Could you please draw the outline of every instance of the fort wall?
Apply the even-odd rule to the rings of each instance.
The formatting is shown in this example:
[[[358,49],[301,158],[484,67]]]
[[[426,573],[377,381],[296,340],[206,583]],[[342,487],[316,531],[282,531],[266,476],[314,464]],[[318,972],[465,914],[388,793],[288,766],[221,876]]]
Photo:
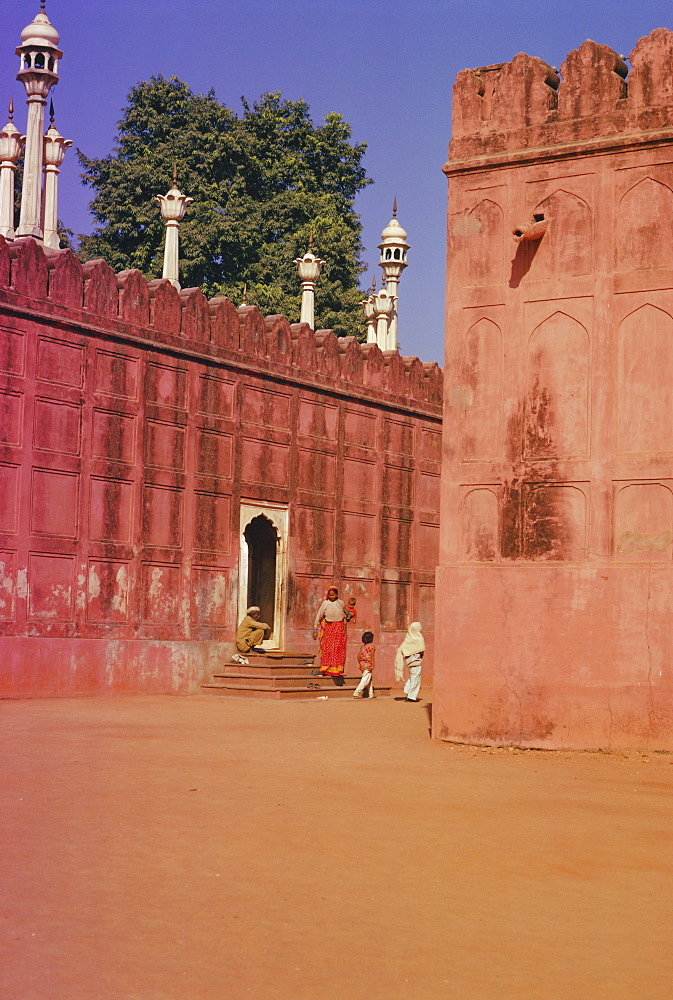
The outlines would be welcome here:
[[[509,745],[591,748],[625,747],[673,749],[673,85],[673,33],[659,28],[633,48],[629,72],[624,58],[591,40],[569,54],[559,71],[522,53],[507,64],[460,72],[454,88],[453,131],[449,159],[448,269],[441,534],[437,610],[437,647],[450,652],[435,673],[433,732],[440,738]]]
[[[222,657],[237,623],[242,544],[240,510],[245,504],[288,512],[283,601],[285,648],[312,649],[312,618],[330,583],[358,599],[358,632],[369,625],[379,636],[381,681],[392,679],[392,652],[411,618],[421,618],[432,630],[438,539],[442,374],[438,366],[319,331],[219,298],[208,301],[197,288],[178,291],[167,281],[145,281],[137,270],[116,274],[101,260],[81,264],[71,251],[46,251],[30,238],[7,243],[0,238],[0,617],[3,639],[0,697],[128,692],[193,693]],[[358,643],[350,637],[350,667]]]

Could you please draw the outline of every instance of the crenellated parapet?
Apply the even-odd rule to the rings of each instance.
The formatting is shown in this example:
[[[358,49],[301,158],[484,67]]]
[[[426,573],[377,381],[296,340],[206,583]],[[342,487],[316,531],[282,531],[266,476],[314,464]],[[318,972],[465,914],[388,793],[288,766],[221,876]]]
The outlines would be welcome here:
[[[642,135],[673,128],[673,32],[660,27],[639,40],[629,57],[630,71],[624,58],[606,46],[588,40],[568,55],[558,71],[539,58],[520,53],[507,63],[465,70],[458,74],[453,90],[453,130],[447,174],[459,170],[462,161],[495,157],[507,159],[506,154],[526,150],[532,158],[542,156],[546,148],[569,146],[568,155],[573,155],[572,147],[579,143],[599,145],[611,140],[628,146],[629,138],[640,146],[646,139]]]
[[[383,352],[375,345],[362,345],[353,338],[337,338],[331,330],[312,331],[307,323],[291,324],[282,315],[263,316],[254,305],[235,306],[224,295],[208,300],[198,288],[177,290],[168,279],[146,281],[137,269],[116,273],[103,259],[82,263],[71,250],[48,250],[32,238],[7,243],[0,235],[0,302],[11,311],[83,330],[89,328],[131,341],[156,342],[166,347],[264,372],[315,384],[332,391],[366,393],[402,406],[428,406],[439,413],[442,397],[442,371],[437,364],[423,364],[416,358],[401,358],[397,352]]]

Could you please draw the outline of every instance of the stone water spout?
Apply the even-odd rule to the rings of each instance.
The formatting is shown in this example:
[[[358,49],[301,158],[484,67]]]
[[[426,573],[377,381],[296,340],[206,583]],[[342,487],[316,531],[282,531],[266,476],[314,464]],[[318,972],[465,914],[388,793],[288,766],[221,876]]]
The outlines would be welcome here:
[[[515,240],[518,243],[529,241],[540,240],[547,230],[549,220],[541,213],[535,213],[530,222],[524,225],[515,227],[512,232]]]

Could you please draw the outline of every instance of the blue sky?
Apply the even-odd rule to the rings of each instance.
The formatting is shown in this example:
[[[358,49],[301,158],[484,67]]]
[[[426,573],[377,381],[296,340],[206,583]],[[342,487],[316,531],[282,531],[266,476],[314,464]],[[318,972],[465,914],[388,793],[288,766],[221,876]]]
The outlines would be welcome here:
[[[442,362],[445,259],[446,182],[441,172],[450,136],[451,89],[455,74],[464,68],[508,60],[523,50],[559,67],[568,52],[590,37],[627,55],[640,37],[657,27],[673,27],[673,9],[663,0],[499,0],[190,0],[47,0],[47,13],[61,34],[61,81],[54,92],[56,123],[62,134],[89,155],[103,155],[111,150],[118,120],[130,86],[154,74],[177,75],[199,93],[214,88],[219,99],[238,112],[242,95],[251,101],[264,92],[280,90],[288,99],[306,98],[317,122],[331,111],[338,111],[351,123],[354,140],[369,143],[364,165],[375,182],[360,195],[356,206],[363,220],[367,287],[377,267],[379,234],[390,218],[393,198],[398,199],[398,218],[409,234],[409,265],[400,282],[400,347],[404,354]],[[39,0],[0,0],[0,108],[14,95],[16,127],[25,127],[25,93],[15,79],[19,61],[13,54],[22,29],[39,10]],[[89,231],[89,190],[80,185],[77,159],[71,149],[61,172],[60,216],[76,233]]]

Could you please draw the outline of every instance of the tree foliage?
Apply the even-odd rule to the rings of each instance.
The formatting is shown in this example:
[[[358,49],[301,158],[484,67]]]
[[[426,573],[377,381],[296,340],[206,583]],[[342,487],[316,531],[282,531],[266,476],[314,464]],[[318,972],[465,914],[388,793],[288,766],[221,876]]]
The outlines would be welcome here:
[[[180,228],[180,272],[182,286],[201,286],[207,294],[224,293],[238,303],[247,284],[247,302],[258,304],[263,313],[284,313],[292,321],[299,320],[300,288],[293,260],[305,253],[312,235],[315,253],[326,261],[316,289],[316,324],[340,334],[362,335],[360,276],[361,226],[353,205],[356,194],[370,182],[361,163],[367,144],[351,144],[350,127],[338,113],[328,114],[322,125],[314,126],[307,102],[284,100],[280,93],[266,93],[250,106],[244,99],[240,117],[218,101],[213,92],[195,95],[183,81],[159,76],[132,87],[119,127],[114,151],[104,158],[90,158],[78,150],[84,181],[96,192],[90,206],[98,226],[91,236],[81,236],[80,253],[85,260],[103,256],[115,269],[137,268],[148,278],[161,276],[163,257],[163,225],[155,196],[168,190],[175,162],[180,190],[193,198]]]

